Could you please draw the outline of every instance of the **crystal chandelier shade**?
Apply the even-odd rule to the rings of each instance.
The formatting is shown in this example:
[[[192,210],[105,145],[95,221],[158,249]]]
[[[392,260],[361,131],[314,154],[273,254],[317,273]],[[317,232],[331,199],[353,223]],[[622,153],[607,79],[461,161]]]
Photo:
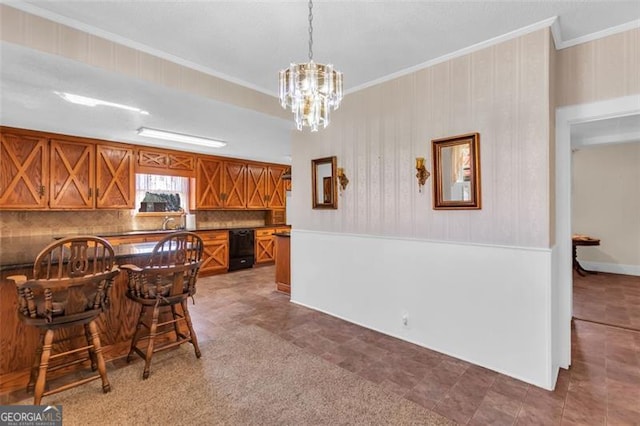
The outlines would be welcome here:
[[[290,108],[294,116],[297,129],[302,130],[303,126],[310,127],[311,131],[317,131],[319,127],[326,128],[330,120],[330,110],[338,108],[342,98],[342,73],[335,70],[331,64],[318,64],[313,61],[312,45],[313,41],[312,12],[312,1],[309,0],[309,62],[296,64],[292,63],[289,68],[279,71],[279,95],[281,104],[284,109]]]

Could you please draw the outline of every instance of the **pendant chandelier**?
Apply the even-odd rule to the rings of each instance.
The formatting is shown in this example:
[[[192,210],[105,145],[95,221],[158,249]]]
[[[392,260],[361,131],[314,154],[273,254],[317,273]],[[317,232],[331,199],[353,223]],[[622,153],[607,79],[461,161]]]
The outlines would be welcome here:
[[[342,73],[335,70],[331,64],[318,64],[313,61],[313,27],[312,0],[309,0],[309,62],[296,64],[292,63],[289,68],[279,71],[279,96],[282,107],[286,109],[290,107],[295,119],[297,129],[301,131],[304,125],[310,127],[312,132],[317,131],[319,127],[325,128],[330,122],[330,108],[337,109],[342,99]]]

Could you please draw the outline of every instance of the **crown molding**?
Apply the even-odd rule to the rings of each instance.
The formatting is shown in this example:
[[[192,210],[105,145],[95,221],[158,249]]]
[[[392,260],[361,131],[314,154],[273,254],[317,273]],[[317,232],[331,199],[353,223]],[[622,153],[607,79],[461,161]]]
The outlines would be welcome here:
[[[531,33],[544,28],[549,28],[557,50],[563,49],[633,29],[640,28],[640,19],[583,36],[568,40],[562,40],[561,27],[559,18],[555,16],[450,53],[356,86],[345,91],[346,95],[392,80],[438,64]],[[230,76],[207,67],[107,31],[102,30],[78,21],[24,2],[13,2],[6,5],[22,11],[51,21],[110,41],[163,59],[206,74],[272,97],[278,97],[276,93],[235,77]]]
[[[640,18],[617,26],[608,28],[603,30],[565,41],[561,40],[560,36],[557,40],[554,34],[554,39],[556,39],[556,49],[559,50],[581,44],[630,30],[640,28]]]
[[[345,95],[407,75],[435,65],[440,63],[454,59],[486,48],[506,41],[514,39],[541,29],[551,27],[558,19],[557,15],[553,17],[546,19],[530,25],[461,49],[445,55],[433,59],[368,82],[345,91]]]

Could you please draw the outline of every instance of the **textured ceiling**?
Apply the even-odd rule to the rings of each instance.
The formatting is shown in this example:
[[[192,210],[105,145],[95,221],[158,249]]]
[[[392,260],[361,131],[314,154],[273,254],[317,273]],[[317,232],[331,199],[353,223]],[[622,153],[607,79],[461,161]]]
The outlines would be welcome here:
[[[289,162],[291,120],[283,120],[137,80],[22,47],[3,43],[0,75],[2,86],[2,124],[139,143],[146,142],[134,133],[142,125],[226,140],[230,143],[218,154],[280,162]],[[345,76],[345,90],[352,91],[446,55],[558,15],[560,40],[567,42],[640,19],[640,1],[318,1],[314,3],[314,59],[318,62],[332,62]],[[291,62],[307,61],[307,2],[303,0],[289,1],[240,1],[67,1],[3,2],[13,7],[148,52],[270,94],[277,92],[277,72]],[[52,93],[63,89],[70,92],[138,106],[154,105],[153,115],[143,116],[101,107],[89,108],[68,104]]]

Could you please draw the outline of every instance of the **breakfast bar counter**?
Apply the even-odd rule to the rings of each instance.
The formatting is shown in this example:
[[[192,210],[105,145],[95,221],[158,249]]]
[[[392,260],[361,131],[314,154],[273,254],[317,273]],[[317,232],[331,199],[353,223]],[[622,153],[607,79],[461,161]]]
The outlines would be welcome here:
[[[24,275],[31,279],[34,259],[45,246],[55,240],[51,237],[0,238],[0,324],[0,381],[2,389],[26,386],[29,368],[32,364],[38,341],[38,330],[34,327],[25,326],[18,318],[18,300],[15,284],[8,277],[14,275]],[[132,337],[135,330],[137,317],[140,308],[125,296],[128,281],[126,273],[121,272],[116,278],[110,293],[110,303],[106,311],[98,318],[97,323],[103,348],[103,352],[107,360],[126,355]],[[131,264],[143,266],[146,262],[156,243],[121,244],[114,247],[117,264]],[[75,330],[70,330],[69,334],[82,334]],[[70,346],[70,342],[62,342],[58,345]]]

